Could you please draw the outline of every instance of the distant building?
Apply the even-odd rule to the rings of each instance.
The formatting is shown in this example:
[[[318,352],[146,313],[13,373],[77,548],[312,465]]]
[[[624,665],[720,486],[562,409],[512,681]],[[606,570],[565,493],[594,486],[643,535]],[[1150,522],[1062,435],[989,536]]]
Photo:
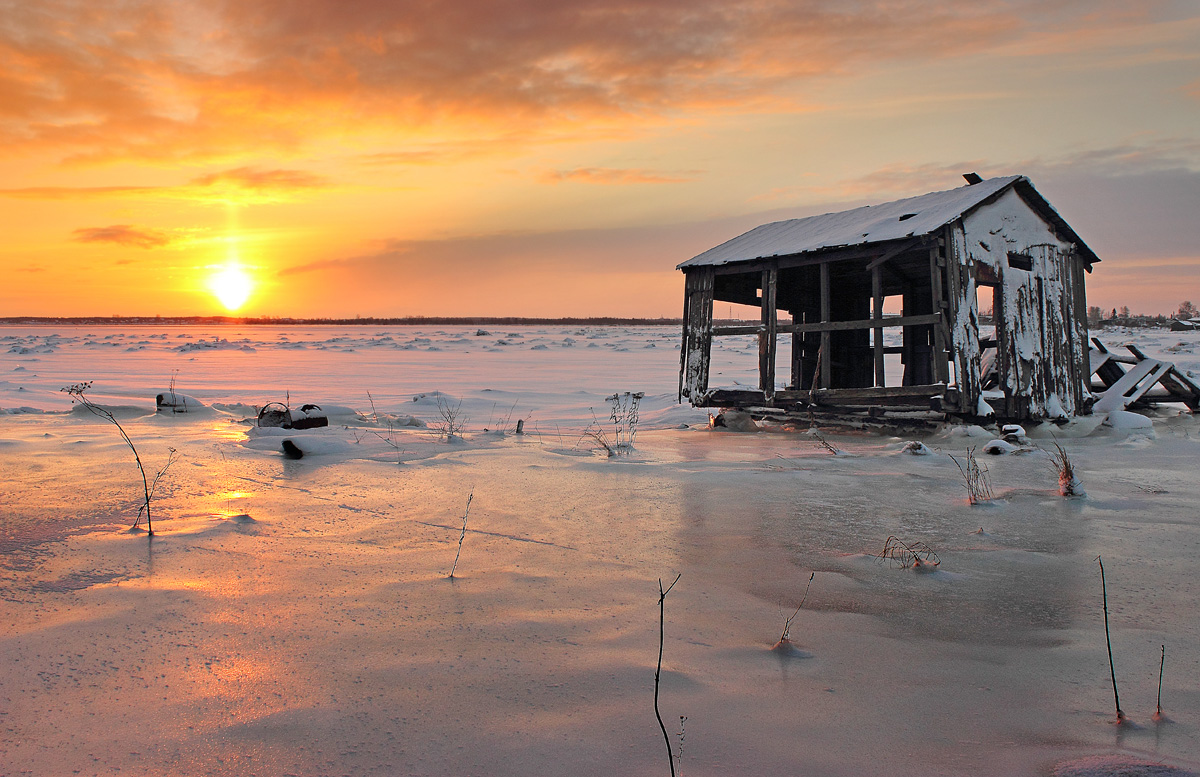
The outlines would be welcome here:
[[[1069,417],[1086,411],[1091,398],[1085,276],[1100,259],[1022,175],[981,180],[972,174],[964,187],[847,211],[763,225],[678,265],[685,275],[685,303],[679,396],[695,406],[738,408],[761,412],[805,412],[811,407],[877,414],[930,409],[966,416],[996,415],[1014,419]],[[759,386],[709,386],[713,338],[757,334]],[[714,326],[715,301],[760,307],[760,322],[750,325]],[[994,317],[994,332],[979,329],[980,296]],[[885,366],[898,353],[903,377],[888,385]],[[778,354],[779,337],[791,334],[790,353]],[[887,300],[903,309],[899,315],[883,315]]]

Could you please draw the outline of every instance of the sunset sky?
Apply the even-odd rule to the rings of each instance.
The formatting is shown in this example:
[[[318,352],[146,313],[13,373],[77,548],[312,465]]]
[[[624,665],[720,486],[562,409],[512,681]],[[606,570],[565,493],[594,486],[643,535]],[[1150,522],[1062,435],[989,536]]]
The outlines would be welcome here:
[[[1089,280],[1089,303],[1148,312],[1173,312],[1185,298],[1200,304],[1200,3],[1114,0],[879,0],[605,0],[537,1],[272,0],[200,1],[0,0],[0,315],[139,315],[402,316],[410,315],[679,316],[683,304],[680,262],[757,224],[961,186],[961,173],[1026,174],[1102,259]]]

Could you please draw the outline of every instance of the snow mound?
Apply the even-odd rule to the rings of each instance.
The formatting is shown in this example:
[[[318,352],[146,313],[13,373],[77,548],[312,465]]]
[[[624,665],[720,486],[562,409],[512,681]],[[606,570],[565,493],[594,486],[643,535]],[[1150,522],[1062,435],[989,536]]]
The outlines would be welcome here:
[[[282,451],[291,458],[297,458],[324,455],[348,455],[352,450],[349,443],[340,439],[329,437],[295,436],[283,439],[280,444]]]
[[[710,416],[710,428],[723,428],[737,432],[757,432],[760,428],[749,413],[731,410],[724,410],[714,416]]]
[[[1152,427],[1153,423],[1151,419],[1137,413],[1121,410],[1115,410],[1110,412],[1104,422],[1107,425],[1115,429],[1121,430],[1140,429]]]
[[[1018,446],[1016,446],[1004,440],[995,439],[985,444],[982,448],[982,452],[989,455],[1005,455],[1019,450]]]
[[[174,391],[169,388],[156,393],[156,408],[160,411],[167,413],[182,413],[193,412],[206,407],[203,403],[197,398]]]

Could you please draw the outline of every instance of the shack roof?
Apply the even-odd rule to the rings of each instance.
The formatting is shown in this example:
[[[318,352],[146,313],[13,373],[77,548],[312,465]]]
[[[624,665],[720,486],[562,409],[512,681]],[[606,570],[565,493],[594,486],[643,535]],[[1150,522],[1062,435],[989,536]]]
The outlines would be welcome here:
[[[1062,239],[1073,242],[1088,266],[1100,260],[1041,195],[1036,191],[1027,177],[1018,175],[993,178],[958,188],[845,211],[764,224],[681,263],[678,268],[720,265],[898,240],[933,233],[998,197],[1010,188],[1015,188],[1022,199],[1053,227]]]

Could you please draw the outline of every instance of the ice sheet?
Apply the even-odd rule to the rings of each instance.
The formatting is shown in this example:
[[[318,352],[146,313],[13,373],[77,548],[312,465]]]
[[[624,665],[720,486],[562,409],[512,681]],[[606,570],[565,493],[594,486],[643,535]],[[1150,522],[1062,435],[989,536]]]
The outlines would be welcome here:
[[[0,407],[37,410],[0,415],[2,490],[0,745],[5,773],[192,775],[244,774],[591,775],[670,773],[653,706],[658,580],[683,575],[667,600],[662,710],[675,749],[684,715],[682,774],[760,774],[1039,775],[1080,766],[1161,763],[1200,772],[1200,619],[1196,619],[1200,432],[1195,418],[1164,408],[1150,429],[1115,428],[1090,421],[1026,429],[1032,442],[1049,449],[1056,438],[1071,454],[1088,497],[1065,500],[1042,450],[985,459],[996,501],[970,507],[953,459],[997,436],[995,430],[952,428],[924,439],[931,456],[903,454],[904,438],[822,432],[845,456],[831,456],[808,434],[707,430],[704,412],[675,406],[679,334],[671,328],[596,329],[518,328],[477,337],[475,329],[67,331],[2,329]],[[133,460],[112,426],[70,407],[60,385],[95,379],[95,396],[123,408],[119,417],[151,470],[179,451],[155,502],[155,538],[127,533],[141,490]],[[315,455],[291,461],[279,453],[280,430],[252,433],[243,418],[290,391],[291,399],[345,407],[328,428],[300,432]],[[605,395],[646,390],[642,424],[630,454],[608,458],[582,433],[593,417],[607,418]],[[1195,370],[1197,334],[1108,332],[1110,348],[1129,336],[1148,352]],[[873,559],[890,535],[935,547],[942,563],[928,574]],[[1096,556],[1104,556],[1118,685],[1131,726],[1115,727]],[[178,389],[209,404],[208,413],[154,414],[152,397],[174,376]],[[461,404],[467,427],[457,443],[438,435],[439,400]],[[789,658],[770,651],[814,571],[812,589],[790,632],[800,652]],[[1169,722],[1154,722],[1160,646],[1167,645],[1162,701]],[[447,580],[471,494],[473,498],[455,580]]]

